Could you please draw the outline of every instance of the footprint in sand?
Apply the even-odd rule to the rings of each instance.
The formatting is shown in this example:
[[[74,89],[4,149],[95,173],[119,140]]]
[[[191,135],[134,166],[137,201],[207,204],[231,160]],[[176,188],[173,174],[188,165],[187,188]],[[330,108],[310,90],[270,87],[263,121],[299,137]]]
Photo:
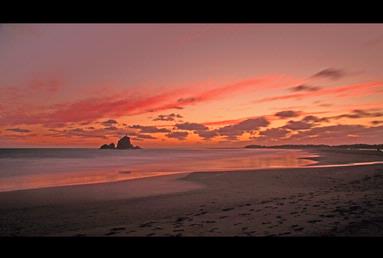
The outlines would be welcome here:
[[[119,231],[127,229],[124,227],[115,227],[117,228],[112,228],[111,231]]]
[[[214,232],[219,229],[217,228],[213,228],[208,231],[210,232]]]
[[[308,223],[314,224],[318,222],[321,222],[323,220],[309,220]]]
[[[320,217],[332,218],[336,216],[335,215],[329,214],[325,215],[320,215]]]
[[[204,224],[192,223],[194,224],[189,225],[193,227],[196,226],[202,227],[203,225]]]
[[[156,222],[146,222],[148,223],[144,223],[138,226],[142,228],[145,227],[152,227],[152,224]]]
[[[177,223],[182,222],[186,220],[190,220],[190,218],[186,217],[180,217],[178,218],[177,218],[176,222],[179,222]]]

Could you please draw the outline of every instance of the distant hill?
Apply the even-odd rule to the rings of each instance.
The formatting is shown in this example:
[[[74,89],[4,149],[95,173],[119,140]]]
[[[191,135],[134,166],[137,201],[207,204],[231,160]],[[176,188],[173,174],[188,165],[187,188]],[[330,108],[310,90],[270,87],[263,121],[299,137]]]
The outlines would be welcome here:
[[[275,145],[271,146],[259,145],[248,145],[244,147],[247,148],[269,148],[288,149],[292,149],[313,148],[336,148],[361,149],[383,149],[383,144],[376,144],[372,145],[368,144],[361,144],[341,145],[323,145],[325,144],[317,145],[313,145],[309,144],[307,145],[292,144],[288,145]]]

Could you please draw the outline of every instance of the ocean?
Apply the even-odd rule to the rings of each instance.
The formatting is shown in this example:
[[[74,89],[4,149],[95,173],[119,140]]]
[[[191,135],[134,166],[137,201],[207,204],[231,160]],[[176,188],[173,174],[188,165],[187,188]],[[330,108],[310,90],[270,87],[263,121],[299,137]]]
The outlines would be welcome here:
[[[0,149],[0,192],[9,191],[71,185],[86,184],[117,181],[178,173],[253,169],[291,167],[300,167],[314,163],[302,157],[313,156],[309,153],[301,150],[271,149],[155,149],[121,150],[77,149],[42,149]]]

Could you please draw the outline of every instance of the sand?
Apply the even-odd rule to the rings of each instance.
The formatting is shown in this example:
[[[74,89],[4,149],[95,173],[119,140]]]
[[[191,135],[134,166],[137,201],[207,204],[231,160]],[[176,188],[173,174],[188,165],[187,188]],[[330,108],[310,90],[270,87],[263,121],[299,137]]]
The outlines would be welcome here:
[[[383,164],[335,167],[315,167],[219,172],[203,172],[165,176],[110,183],[7,192],[0,193],[0,236],[7,236],[383,236]],[[313,159],[324,165],[376,161],[383,161],[383,154],[373,151],[320,149],[311,151],[320,156]]]

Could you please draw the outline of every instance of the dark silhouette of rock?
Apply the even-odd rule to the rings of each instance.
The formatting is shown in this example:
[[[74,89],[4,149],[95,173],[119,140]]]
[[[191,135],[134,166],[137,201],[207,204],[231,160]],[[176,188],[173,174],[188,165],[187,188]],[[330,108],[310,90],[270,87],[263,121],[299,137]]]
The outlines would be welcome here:
[[[117,144],[117,149],[133,149],[134,147],[131,143],[129,137],[125,135],[125,136],[120,139]]]
[[[102,149],[115,149],[115,144],[113,143],[109,143],[111,144],[104,144],[99,148]]]
[[[117,144],[117,146],[116,147],[114,143],[106,144],[103,145],[99,148],[102,149],[142,149],[138,146],[134,146],[130,141],[130,138],[126,135],[120,139]]]

